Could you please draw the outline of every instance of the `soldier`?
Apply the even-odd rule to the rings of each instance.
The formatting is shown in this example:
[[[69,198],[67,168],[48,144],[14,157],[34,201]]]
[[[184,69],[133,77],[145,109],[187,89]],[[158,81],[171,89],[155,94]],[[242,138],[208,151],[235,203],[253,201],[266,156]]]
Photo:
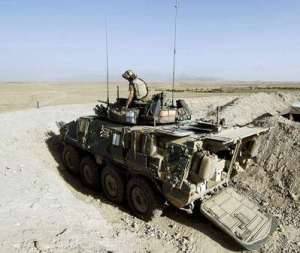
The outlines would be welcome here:
[[[123,78],[129,81],[129,93],[127,102],[126,107],[127,110],[129,108],[133,101],[138,100],[142,100],[146,98],[148,94],[148,89],[147,85],[145,81],[137,77],[137,76],[132,70],[128,70],[124,72],[122,76]]]

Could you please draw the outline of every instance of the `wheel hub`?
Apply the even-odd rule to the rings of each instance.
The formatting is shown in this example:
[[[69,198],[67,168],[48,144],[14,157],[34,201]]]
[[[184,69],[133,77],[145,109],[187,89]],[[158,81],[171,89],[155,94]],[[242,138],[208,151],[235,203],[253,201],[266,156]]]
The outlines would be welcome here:
[[[106,175],[105,180],[105,186],[109,195],[113,197],[116,197],[118,192],[117,182],[115,178],[111,175]]]
[[[133,204],[137,211],[141,212],[139,213],[143,213],[147,212],[148,208],[147,198],[146,197],[142,190],[137,187],[136,187],[134,188],[133,188],[131,193],[132,197]]]
[[[87,165],[86,164],[83,168],[84,176],[87,183],[91,185],[92,183],[93,185],[93,177],[90,167]]]
[[[74,161],[73,161],[71,156],[69,151],[68,153],[67,151],[65,158],[66,156],[65,160],[66,159],[67,164],[70,169],[74,169],[75,168]]]

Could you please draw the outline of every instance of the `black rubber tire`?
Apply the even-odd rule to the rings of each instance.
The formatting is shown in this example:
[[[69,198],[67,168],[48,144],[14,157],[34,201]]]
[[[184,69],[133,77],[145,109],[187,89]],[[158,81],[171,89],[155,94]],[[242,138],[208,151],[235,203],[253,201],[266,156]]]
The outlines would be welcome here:
[[[81,160],[79,151],[75,148],[69,145],[65,145],[63,150],[62,159],[64,165],[70,172],[75,174],[79,174],[80,163],[80,159]]]
[[[101,185],[103,192],[107,199],[108,199],[113,202],[118,204],[123,202],[124,201],[125,189],[125,181],[120,172],[118,172],[117,168],[111,165],[106,165],[103,169],[101,173]]]
[[[155,191],[153,189],[150,185],[147,180],[146,180],[141,177],[134,177],[129,180],[127,185],[127,189],[126,191],[128,204],[131,210],[135,216],[146,221],[150,220],[161,215],[163,206],[162,201],[159,194]]]
[[[86,186],[95,190],[100,190],[100,185],[101,187],[100,180],[100,169],[99,167],[93,158],[89,156],[83,158],[80,164],[80,176],[82,183]]]

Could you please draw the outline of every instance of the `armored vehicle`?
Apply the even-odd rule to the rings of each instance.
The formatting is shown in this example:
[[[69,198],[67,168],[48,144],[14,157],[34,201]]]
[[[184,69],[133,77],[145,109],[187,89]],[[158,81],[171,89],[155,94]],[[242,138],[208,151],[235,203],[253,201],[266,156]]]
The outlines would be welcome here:
[[[163,207],[167,204],[172,205],[178,208],[188,209],[196,213],[200,212],[229,235],[240,244],[248,249],[254,249],[259,247],[273,230],[276,223],[273,218],[261,213],[256,205],[238,193],[228,185],[237,164],[256,156],[257,150],[257,139],[269,129],[249,127],[235,128],[222,127],[212,122],[198,121],[183,121],[179,124],[147,125],[130,125],[119,124],[100,114],[91,116],[81,117],[69,123],[63,125],[60,129],[60,133],[64,146],[62,158],[65,165],[73,174],[79,174],[82,181],[86,186],[96,189],[101,189],[109,201],[120,204],[126,201],[130,209],[137,217],[148,220],[160,213]]]

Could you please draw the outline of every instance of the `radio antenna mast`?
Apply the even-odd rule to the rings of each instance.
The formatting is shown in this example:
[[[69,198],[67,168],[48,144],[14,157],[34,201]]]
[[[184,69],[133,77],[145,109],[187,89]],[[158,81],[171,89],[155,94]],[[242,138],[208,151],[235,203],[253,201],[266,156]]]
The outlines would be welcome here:
[[[109,106],[109,59],[108,42],[108,27],[107,20],[106,18],[105,25],[105,30],[106,46],[106,77],[107,99],[107,106]]]
[[[176,48],[177,30],[177,22],[178,4],[178,0],[176,0],[175,5],[175,11],[174,34],[174,41],[173,58],[173,67],[172,84],[172,106],[176,106],[174,104],[174,96],[175,80],[176,62]]]

